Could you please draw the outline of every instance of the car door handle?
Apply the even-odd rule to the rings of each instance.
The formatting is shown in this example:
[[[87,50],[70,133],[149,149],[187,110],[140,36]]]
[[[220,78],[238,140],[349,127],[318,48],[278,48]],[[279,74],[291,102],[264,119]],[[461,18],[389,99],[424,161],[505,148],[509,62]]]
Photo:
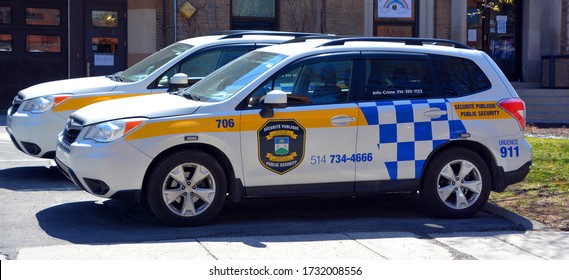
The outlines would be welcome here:
[[[447,114],[447,111],[445,110],[441,110],[438,108],[430,108],[424,112],[424,115],[431,118],[437,118]]]
[[[355,121],[357,120],[353,117],[348,116],[344,115],[337,115],[339,116],[334,116],[331,120],[331,124],[334,126],[346,126],[350,124],[350,123]]]

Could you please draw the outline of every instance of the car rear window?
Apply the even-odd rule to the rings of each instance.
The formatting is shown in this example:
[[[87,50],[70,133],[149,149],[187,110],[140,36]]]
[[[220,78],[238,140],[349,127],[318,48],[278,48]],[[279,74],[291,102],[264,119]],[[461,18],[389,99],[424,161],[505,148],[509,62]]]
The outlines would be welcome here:
[[[491,88],[491,82],[485,74],[473,61],[464,58],[438,55],[432,55],[431,58],[443,92],[445,96],[454,97],[469,95]]]

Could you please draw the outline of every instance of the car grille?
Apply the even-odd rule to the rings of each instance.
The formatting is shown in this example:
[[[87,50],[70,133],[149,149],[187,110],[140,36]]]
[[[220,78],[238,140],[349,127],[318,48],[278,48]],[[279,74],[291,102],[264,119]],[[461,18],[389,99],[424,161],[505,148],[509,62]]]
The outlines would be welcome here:
[[[83,126],[83,122],[80,120],[70,117],[67,122],[65,128],[63,132],[63,142],[69,145],[74,142],[77,138]]]
[[[8,115],[12,115],[16,112],[17,112],[23,101],[23,97],[18,94],[13,100],[11,109],[8,113],[10,114]]]

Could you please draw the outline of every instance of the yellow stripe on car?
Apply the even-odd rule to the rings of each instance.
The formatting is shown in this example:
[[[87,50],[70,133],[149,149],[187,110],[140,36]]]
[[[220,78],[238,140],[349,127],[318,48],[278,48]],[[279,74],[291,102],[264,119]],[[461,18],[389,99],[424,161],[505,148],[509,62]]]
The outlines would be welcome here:
[[[221,126],[221,121],[224,119],[234,119],[239,117],[237,116],[234,117],[230,116],[226,116],[224,117],[217,117],[199,118],[183,120],[177,120],[154,122],[147,123],[126,137],[125,140],[136,140],[146,138],[178,134],[199,132],[200,133],[223,132],[239,132],[239,125],[236,121],[233,127],[225,127]]]
[[[188,133],[234,132],[245,131],[257,131],[268,119],[260,117],[261,116],[257,113],[243,115],[210,117],[181,120],[173,120],[154,122],[149,122],[133,132],[125,138],[128,141],[146,138]],[[292,119],[298,121],[304,128],[320,128],[333,127],[331,120],[334,116],[344,115],[357,118],[359,113],[359,108],[346,108],[323,110],[283,113],[275,112],[273,119]],[[224,126],[225,121],[231,120],[232,126]],[[353,121],[345,126],[353,126],[357,125],[357,121]]]
[[[333,117],[341,115],[357,118],[359,114],[359,108],[354,107],[352,108],[338,108],[322,110],[313,110],[315,111],[308,110],[304,111],[282,113],[276,111],[272,119],[291,119],[296,121],[305,128],[322,128],[333,127],[331,120]],[[251,114],[249,115],[243,115],[241,121],[243,131],[247,131],[258,130],[268,119],[261,118],[258,114]],[[348,127],[357,125],[356,120],[346,125]]]
[[[132,94],[127,94],[105,95],[103,96],[99,95],[95,96],[77,97],[72,96],[53,109],[54,112],[59,112],[73,110],[77,110],[91,104],[109,100],[138,96],[148,94],[146,93],[136,93]]]

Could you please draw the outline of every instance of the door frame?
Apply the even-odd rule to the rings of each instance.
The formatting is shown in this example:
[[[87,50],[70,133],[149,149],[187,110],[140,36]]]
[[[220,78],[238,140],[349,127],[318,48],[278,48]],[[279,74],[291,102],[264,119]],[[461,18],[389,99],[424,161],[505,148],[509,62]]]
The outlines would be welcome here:
[[[522,2],[515,2],[511,5],[515,5],[515,13],[516,19],[514,39],[515,39],[515,49],[514,60],[513,58],[515,64],[513,73],[503,71],[504,73],[510,81],[515,81],[520,80],[522,74],[520,65],[522,64],[522,49],[521,51],[523,40],[522,42],[523,26],[523,7]],[[491,13],[493,12],[491,8],[487,7],[487,8],[482,9],[482,14],[480,15],[482,18],[481,22],[481,26],[482,34],[481,33],[482,48],[481,50],[485,52],[492,57],[491,50],[491,43],[492,41],[490,37],[491,33],[490,26]]]
[[[74,42],[69,44],[69,78],[87,77],[87,71],[86,66],[87,60],[84,49],[92,45],[86,45],[85,24],[85,18],[91,16],[86,14],[86,4],[99,4],[104,5],[108,4],[119,5],[124,5],[125,14],[128,10],[128,0],[104,0],[100,1],[94,0],[84,0],[80,1],[69,1],[69,26],[74,28],[69,28],[69,42]],[[128,22],[125,16],[124,38],[126,43],[128,28]],[[124,44],[123,48],[126,50],[125,57],[125,66],[127,65],[126,60],[128,57],[128,46]]]

